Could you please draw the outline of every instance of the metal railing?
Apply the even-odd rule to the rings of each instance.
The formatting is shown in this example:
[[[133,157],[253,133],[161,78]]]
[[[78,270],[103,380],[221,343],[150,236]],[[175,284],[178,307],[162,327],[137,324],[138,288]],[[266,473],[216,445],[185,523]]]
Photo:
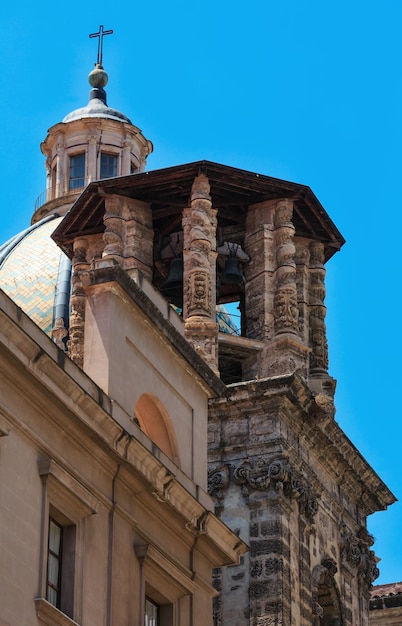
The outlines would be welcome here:
[[[85,179],[82,185],[78,185],[75,189],[66,188],[66,183],[60,183],[47,188],[40,193],[37,197],[35,201],[34,208],[34,212],[38,210],[41,206],[47,203],[60,197],[78,193],[83,190],[90,181],[87,179]],[[68,185],[70,182],[68,180]]]

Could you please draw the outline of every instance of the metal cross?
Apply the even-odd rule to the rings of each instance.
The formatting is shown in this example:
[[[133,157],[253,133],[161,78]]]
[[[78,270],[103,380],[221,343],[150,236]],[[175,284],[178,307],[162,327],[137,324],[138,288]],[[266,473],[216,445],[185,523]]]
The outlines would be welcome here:
[[[103,42],[103,37],[110,34],[113,34],[113,30],[106,30],[105,32],[103,25],[100,25],[99,30],[99,32],[95,33],[89,35],[89,38],[93,38],[97,37],[98,39],[98,47],[97,64],[103,65],[102,64]]]

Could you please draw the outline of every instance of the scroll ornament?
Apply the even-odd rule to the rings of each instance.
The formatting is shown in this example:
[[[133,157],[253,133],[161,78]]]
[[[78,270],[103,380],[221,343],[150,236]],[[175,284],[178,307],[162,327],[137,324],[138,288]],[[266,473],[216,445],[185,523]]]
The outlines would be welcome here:
[[[306,479],[295,471],[286,458],[281,457],[269,462],[266,462],[260,459],[257,463],[251,464],[250,461],[245,461],[234,470],[234,481],[242,486],[243,494],[247,496],[252,489],[260,491],[264,491],[272,487],[281,492],[290,500],[294,499],[298,500],[300,513],[304,515],[311,523],[318,510],[318,497],[313,491]]]
[[[373,550],[369,549],[374,542],[373,538],[364,528],[356,535],[351,532],[344,524],[341,531],[341,555],[344,560],[357,570],[357,575],[364,580],[370,586],[378,577],[380,572],[377,566],[377,559]]]
[[[210,472],[208,478],[208,491],[211,496],[220,503],[224,498],[224,490],[228,487],[229,483],[229,466],[226,464]]]

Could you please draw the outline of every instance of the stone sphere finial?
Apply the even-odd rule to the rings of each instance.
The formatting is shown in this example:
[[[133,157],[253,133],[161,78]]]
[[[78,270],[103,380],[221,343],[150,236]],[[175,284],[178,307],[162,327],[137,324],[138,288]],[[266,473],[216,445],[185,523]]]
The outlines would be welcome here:
[[[102,64],[96,63],[94,69],[89,73],[88,78],[89,84],[94,88],[103,88],[107,85],[108,81],[108,76],[106,72],[103,68]]]

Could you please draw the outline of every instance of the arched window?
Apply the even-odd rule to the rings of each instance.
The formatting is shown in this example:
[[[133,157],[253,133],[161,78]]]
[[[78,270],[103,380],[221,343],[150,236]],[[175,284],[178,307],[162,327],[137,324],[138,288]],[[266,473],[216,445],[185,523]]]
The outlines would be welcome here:
[[[144,393],[137,401],[134,412],[141,428],[156,445],[178,465],[180,465],[180,461],[175,431],[169,415],[162,402],[154,395],[148,393]]]

